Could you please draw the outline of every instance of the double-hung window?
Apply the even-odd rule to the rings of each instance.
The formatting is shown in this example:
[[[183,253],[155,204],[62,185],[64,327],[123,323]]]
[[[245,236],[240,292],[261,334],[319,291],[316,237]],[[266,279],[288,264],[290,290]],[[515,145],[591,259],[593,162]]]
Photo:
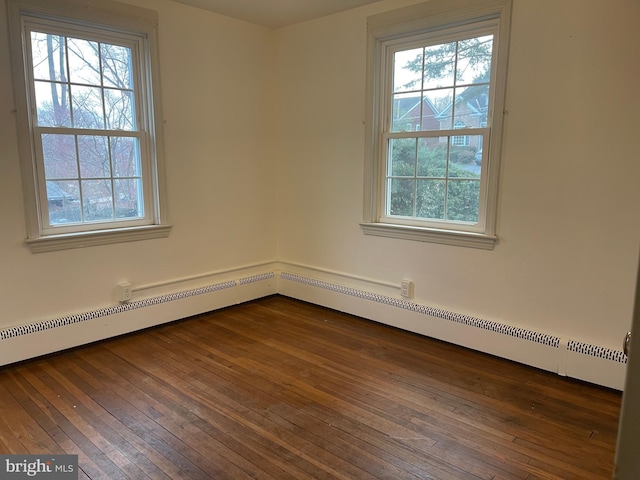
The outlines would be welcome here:
[[[9,0],[14,58],[19,139],[28,228],[28,243],[34,251],[39,251],[166,236],[169,228],[161,211],[161,150],[157,85],[157,69],[155,56],[157,19],[155,12],[115,3],[68,0]]]
[[[496,238],[495,232],[500,149],[506,70],[509,0],[462,0],[454,11],[446,0],[436,0],[369,18],[367,165],[364,233],[483,248],[493,248]]]

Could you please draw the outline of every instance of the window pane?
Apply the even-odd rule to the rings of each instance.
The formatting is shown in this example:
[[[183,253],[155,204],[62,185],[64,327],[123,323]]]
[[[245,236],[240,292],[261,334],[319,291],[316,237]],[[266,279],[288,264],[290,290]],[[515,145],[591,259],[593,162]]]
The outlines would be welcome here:
[[[468,135],[464,136],[452,136],[449,157],[449,168],[448,177],[479,178],[481,173],[481,159],[478,161],[478,152],[482,144],[482,135]]]
[[[444,220],[445,204],[445,194],[446,182],[443,180],[417,180],[417,202],[416,217],[424,219],[437,220]]]
[[[491,64],[493,41],[493,35],[486,36],[469,39],[458,42],[458,56],[456,80],[456,84],[488,83],[490,79]]]
[[[424,88],[426,89],[446,87],[450,87],[454,85],[454,75],[456,63],[456,42],[448,43],[431,46],[425,48],[424,81]]]
[[[140,179],[119,179],[114,181],[115,195],[115,214],[116,218],[123,218],[140,217],[144,216],[142,198],[142,184]]]
[[[111,154],[113,165],[114,176],[121,177],[139,177],[141,174],[139,143],[138,138],[127,137],[110,137],[111,149]]]
[[[72,85],[71,88],[73,111],[73,119],[74,127],[79,128],[83,128],[100,129],[104,128],[104,113],[102,103],[102,89],[97,87],[88,87]]]
[[[104,87],[114,87],[122,89],[133,89],[132,72],[132,67],[131,63],[132,59],[130,48],[115,45],[105,44],[101,44],[103,79]]]
[[[134,107],[133,96],[133,92],[111,89],[104,89],[105,101],[105,106],[107,122],[107,128],[114,130],[123,130],[130,131],[135,129]]]
[[[70,82],[75,83],[97,86],[101,86],[100,63],[100,59],[98,51],[98,43],[74,38],[67,38],[67,44],[69,55],[69,62]]]
[[[393,95],[392,114],[392,132],[407,131],[414,131],[420,129],[421,107],[421,98],[419,94],[413,93],[404,93]]]
[[[444,178],[446,173],[448,146],[448,137],[438,137],[436,138],[420,138],[418,144],[418,160],[417,175],[425,177],[435,177]]]
[[[414,212],[414,202],[415,194],[414,190],[415,182],[413,179],[398,179],[394,178],[389,180],[389,215],[404,216],[413,216]]]
[[[455,128],[468,127],[483,127],[487,125],[489,94],[489,85],[475,85],[467,87],[456,88],[455,94],[456,94],[454,121]]]
[[[421,74],[423,67],[423,48],[414,49],[396,52],[394,55],[394,65],[393,92],[404,92],[412,90],[422,90],[421,79]]]
[[[67,127],[71,126],[71,120],[69,104],[69,93],[67,85],[49,82],[39,81],[34,82],[37,114],[37,122],[39,126],[58,127]]]
[[[416,153],[416,146],[417,140],[414,138],[404,138],[400,139],[391,139],[389,142],[389,174],[392,176],[409,176],[413,177],[415,175]]]
[[[104,221],[113,220],[113,200],[110,180],[82,180],[82,199],[83,205],[84,221]]]
[[[96,135],[78,135],[78,152],[80,163],[80,172],[82,178],[107,178],[111,176],[111,172],[108,148],[107,137]]]
[[[422,130],[427,131],[448,129],[452,129],[452,111],[453,93],[454,91],[451,87],[446,89],[430,90],[424,92]]]
[[[41,135],[45,176],[46,180],[57,179],[69,179],[78,178],[78,169],[76,156],[75,139],[73,135],[47,134]]]
[[[447,220],[477,223],[478,219],[480,184],[479,180],[451,180],[448,182],[447,201]]]
[[[77,223],[82,221],[80,206],[78,181],[47,181],[46,184],[48,208],[49,212],[49,221],[50,225]]]
[[[61,36],[37,32],[31,32],[32,63],[34,79],[38,80],[61,81],[65,81],[68,77],[66,74],[66,66],[64,42],[65,37]]]

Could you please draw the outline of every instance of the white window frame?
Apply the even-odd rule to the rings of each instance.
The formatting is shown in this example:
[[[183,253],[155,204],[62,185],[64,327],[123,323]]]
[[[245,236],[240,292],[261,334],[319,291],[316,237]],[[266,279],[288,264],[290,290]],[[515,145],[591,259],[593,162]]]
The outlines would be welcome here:
[[[160,97],[157,29],[158,19],[157,12],[108,0],[7,0],[10,37],[11,42],[19,152],[21,167],[27,229],[26,243],[34,253],[114,243],[166,237],[172,229],[167,217],[162,134],[162,119]],[[139,139],[142,159],[142,172],[144,195],[144,219],[52,226],[48,221],[46,190],[44,183],[42,149],[39,139],[41,128],[36,125],[32,74],[30,70],[30,44],[26,29],[39,25],[45,28],[57,28],[61,34],[72,37],[83,32],[88,36],[126,40],[133,48],[134,57],[139,56],[140,73],[136,80],[137,131],[124,133]],[[87,134],[99,133],[88,129]]]
[[[496,229],[498,204],[498,187],[503,124],[510,22],[511,0],[434,0],[368,17],[365,155],[364,216],[361,226],[364,234],[486,249],[493,249],[497,241]],[[481,129],[431,132],[428,136],[439,134],[445,135],[478,134],[478,130],[483,130],[483,146],[481,168],[480,218],[478,224],[424,221],[386,216],[386,143],[390,134],[385,132],[388,100],[392,65],[390,52],[405,42],[409,47],[416,38],[446,37],[450,33],[463,39],[464,33],[487,25],[494,25],[494,45],[488,125]]]

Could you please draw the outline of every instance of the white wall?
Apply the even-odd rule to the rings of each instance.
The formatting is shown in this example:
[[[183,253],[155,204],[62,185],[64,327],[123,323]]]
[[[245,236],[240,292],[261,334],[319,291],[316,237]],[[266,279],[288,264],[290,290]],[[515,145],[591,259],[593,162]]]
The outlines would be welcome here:
[[[416,302],[489,320],[618,350],[630,325],[640,234],[640,153],[638,148],[640,55],[637,28],[640,17],[640,4],[635,0],[514,0],[498,224],[499,244],[491,251],[366,236],[357,227],[362,215],[363,142],[366,16],[408,3],[391,0],[278,31],[279,63],[278,89],[282,108],[281,222],[279,252],[280,260],[396,283],[405,277],[415,281]],[[422,331],[418,318],[410,328]]]
[[[159,11],[159,33],[169,215],[173,228],[169,238],[37,254],[32,254],[23,244],[26,235],[13,109],[13,95],[8,58],[5,0],[0,0],[0,137],[0,216],[2,223],[0,238],[0,327],[18,325],[115,304],[113,289],[119,281],[127,280],[138,286],[273,260],[276,252],[275,193],[273,186],[275,175],[272,141],[273,31],[165,0],[128,1]]]
[[[274,31],[163,0],[126,0],[159,11],[162,88],[170,218],[174,228],[169,238],[32,255],[23,244],[25,232],[7,47],[0,47],[0,204],[2,231],[0,238],[0,328],[45,320],[115,305],[113,290],[118,281],[130,280],[136,287],[222,270],[234,276],[268,273],[265,284],[244,285],[238,295],[210,293],[193,302],[181,300],[125,312],[104,320],[104,337],[127,329],[110,323],[123,316],[136,328],[277,291],[563,373],[577,367],[576,377],[620,387],[620,368],[614,381],[607,381],[608,364],[596,376],[584,371],[601,368],[593,357],[584,358],[554,347],[552,359],[547,347],[369,301],[367,291],[397,298],[401,278],[414,280],[416,304],[616,351],[630,325],[639,241],[640,169],[637,126],[640,45],[635,36],[640,17],[640,4],[635,0],[514,0],[498,228],[499,244],[491,251],[365,236],[361,231],[363,196],[366,16],[417,2],[413,0],[390,0]],[[171,292],[224,279],[222,274],[140,293]],[[272,274],[280,269],[305,275],[312,281],[299,284]],[[7,38],[4,0],[0,0],[0,37]],[[354,295],[342,293],[341,284],[363,289]],[[86,328],[76,333],[78,342],[92,340]],[[26,338],[18,338],[13,358],[19,358]],[[75,336],[70,326],[64,335]]]

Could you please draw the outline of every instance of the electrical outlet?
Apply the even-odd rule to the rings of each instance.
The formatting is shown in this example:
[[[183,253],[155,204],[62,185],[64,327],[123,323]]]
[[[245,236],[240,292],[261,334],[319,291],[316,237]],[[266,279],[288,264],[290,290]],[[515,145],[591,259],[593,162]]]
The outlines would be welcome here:
[[[132,286],[131,283],[122,283],[118,285],[118,298],[121,303],[125,303],[131,300],[133,296]]]
[[[406,299],[412,299],[414,294],[414,285],[412,281],[410,280],[403,280],[402,279],[400,291],[401,289],[401,296]]]

